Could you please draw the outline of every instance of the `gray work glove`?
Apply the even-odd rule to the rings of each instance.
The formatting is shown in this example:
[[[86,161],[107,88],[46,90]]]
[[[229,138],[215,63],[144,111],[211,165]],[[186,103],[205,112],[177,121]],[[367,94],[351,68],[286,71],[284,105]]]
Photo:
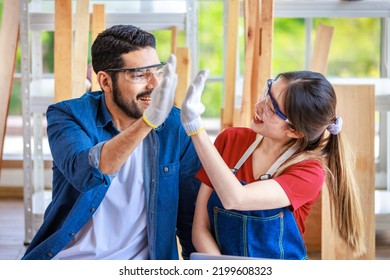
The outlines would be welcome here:
[[[199,71],[197,75],[189,87],[186,94],[181,107],[181,121],[187,135],[191,136],[196,134],[204,128],[201,117],[201,114],[204,112],[205,108],[201,101],[201,96],[204,89],[205,83],[209,73],[210,72],[206,69]]]
[[[151,103],[148,108],[143,112],[143,118],[144,122],[153,128],[157,128],[159,126],[164,122],[172,108],[174,102],[174,98],[177,84],[176,63],[176,57],[172,54],[171,54],[164,69],[163,78],[162,82],[152,91],[151,96]]]

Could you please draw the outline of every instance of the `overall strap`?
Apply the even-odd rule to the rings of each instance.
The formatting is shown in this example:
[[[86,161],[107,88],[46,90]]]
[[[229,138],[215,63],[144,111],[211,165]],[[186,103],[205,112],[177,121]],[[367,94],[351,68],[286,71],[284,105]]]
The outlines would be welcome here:
[[[261,141],[263,137],[264,136],[258,135],[258,136],[255,140],[249,147],[240,159],[236,164],[234,168],[231,169],[231,170],[235,176],[236,174],[239,169],[247,159],[250,156]]]
[[[280,166],[289,158],[298,150],[298,147],[294,145],[293,145],[280,156],[273,164],[265,174],[261,175],[259,179],[262,180],[266,180],[272,178],[273,175]]]
[[[297,151],[298,147],[294,145],[293,145],[280,156],[273,164],[265,174],[261,175],[259,179],[262,180],[266,180],[272,178],[273,175],[278,168],[289,158]],[[239,169],[242,165],[248,158],[253,152],[260,142],[262,140],[263,136],[259,135],[256,139],[246,151],[237,163],[234,168],[230,169],[235,175]]]

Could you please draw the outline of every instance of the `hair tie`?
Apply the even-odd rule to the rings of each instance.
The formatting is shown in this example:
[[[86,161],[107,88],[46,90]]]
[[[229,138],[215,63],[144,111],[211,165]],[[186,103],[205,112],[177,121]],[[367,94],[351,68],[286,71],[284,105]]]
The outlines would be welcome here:
[[[343,122],[341,116],[336,116],[335,119],[334,123],[330,124],[327,128],[327,130],[331,133],[329,134],[335,135],[339,134],[342,129]]]

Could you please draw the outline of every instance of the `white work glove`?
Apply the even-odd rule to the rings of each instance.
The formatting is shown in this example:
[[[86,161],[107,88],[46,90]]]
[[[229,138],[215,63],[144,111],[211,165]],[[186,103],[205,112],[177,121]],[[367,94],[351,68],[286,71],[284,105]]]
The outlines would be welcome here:
[[[181,121],[186,133],[190,136],[197,134],[200,131],[204,129],[202,121],[201,116],[205,109],[204,105],[201,102],[201,97],[209,71],[207,70],[200,70],[197,75],[191,84],[188,89],[185,97],[182,103],[181,110]]]
[[[176,57],[172,54],[171,54],[164,68],[163,79],[161,83],[152,91],[151,96],[151,102],[148,108],[144,111],[143,115],[143,119],[145,123],[153,128],[157,128],[159,126],[164,122],[172,108],[177,84],[176,63]]]

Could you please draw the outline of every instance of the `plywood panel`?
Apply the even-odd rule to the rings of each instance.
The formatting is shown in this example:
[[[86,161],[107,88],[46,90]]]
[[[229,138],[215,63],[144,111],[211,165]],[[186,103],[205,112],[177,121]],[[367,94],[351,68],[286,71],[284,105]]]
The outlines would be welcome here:
[[[374,85],[335,85],[334,87],[337,94],[338,103],[337,108],[337,114],[343,117],[343,128],[342,132],[351,145],[351,148],[355,155],[356,160],[355,171],[357,182],[359,186],[365,221],[365,232],[368,251],[361,259],[375,259],[375,210],[374,205],[375,183],[374,149],[375,127],[375,122],[374,118],[375,110],[375,90]],[[351,251],[338,235],[334,228],[330,226],[329,200],[327,192],[323,191],[322,208],[322,259],[355,259]]]
[[[54,101],[56,102],[72,98],[72,22],[72,0],[55,0],[55,21],[54,44],[54,68],[55,88]]]
[[[20,9],[19,0],[5,0],[3,3],[3,12],[0,33],[0,55],[1,59],[0,70],[1,83],[0,84],[0,127],[0,170],[2,166],[2,159],[3,149],[6,127],[8,113],[11,96],[13,78],[15,66],[15,61],[19,37]]]

